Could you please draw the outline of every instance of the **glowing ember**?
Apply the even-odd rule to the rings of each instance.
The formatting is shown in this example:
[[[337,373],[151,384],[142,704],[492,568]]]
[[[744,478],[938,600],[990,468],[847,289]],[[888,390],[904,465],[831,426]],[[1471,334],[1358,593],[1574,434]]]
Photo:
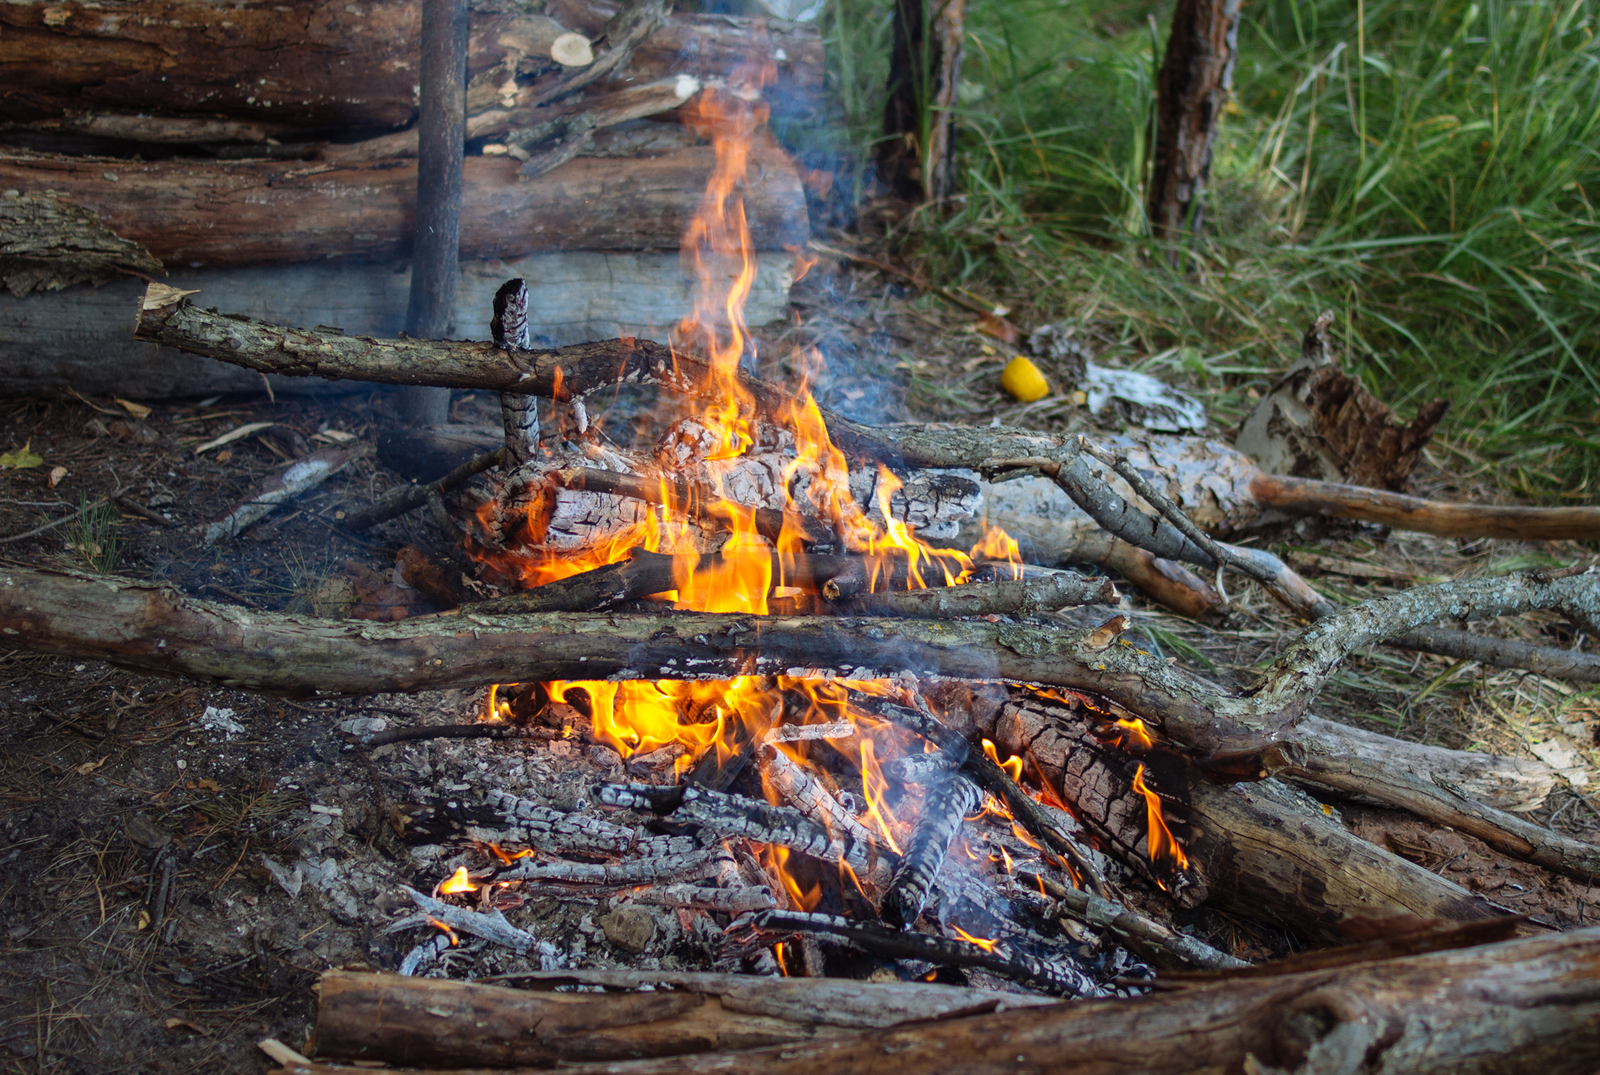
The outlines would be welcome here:
[[[1138,718],[1123,718],[1115,721],[1115,726],[1123,731],[1121,745],[1126,748],[1148,751],[1154,748],[1154,741],[1149,731],[1142,720]]]
[[[444,933],[449,939],[451,947],[456,947],[459,943],[458,937],[454,929],[447,923],[437,918],[430,915],[427,919],[429,923]]]

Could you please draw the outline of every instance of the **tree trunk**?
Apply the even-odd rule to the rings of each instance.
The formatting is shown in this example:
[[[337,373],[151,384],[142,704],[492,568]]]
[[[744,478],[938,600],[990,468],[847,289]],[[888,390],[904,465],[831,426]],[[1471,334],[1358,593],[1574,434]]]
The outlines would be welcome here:
[[[414,200],[416,212],[406,333],[413,338],[434,339],[449,337],[459,271],[466,104],[466,75],[468,18],[466,0],[422,0],[421,47],[421,112],[418,125],[419,153]],[[401,390],[400,407],[402,422],[411,427],[443,424],[449,421],[449,390],[411,385]]]
[[[1158,1075],[1231,1075],[1242,1070],[1459,1075],[1588,1075],[1600,1061],[1600,928],[1309,972],[1224,979],[1142,998],[1093,1000],[886,1029],[830,1040],[799,1042],[740,1052],[564,1067],[569,1075],[700,1075],[707,1072],[761,1072],[765,1075],[844,1075],[848,1073],[1007,1075],[1021,1070],[1062,1075],[1120,1075],[1132,1070]],[[285,1075],[352,1075],[364,1069],[294,1061],[277,1070]]]
[[[1218,116],[1230,93],[1239,0],[1178,0],[1164,59],[1157,81],[1156,134],[1146,206],[1153,237],[1175,242],[1186,230],[1198,232],[1203,220],[1203,197],[1208,180]]]
[[[402,127],[416,118],[421,0],[407,0],[364,6],[328,0],[218,5],[200,0],[131,0],[110,13],[103,6],[82,0],[25,0],[0,6],[0,108],[13,123],[108,111],[124,121],[103,128],[109,136],[138,138],[164,115],[186,119],[193,129],[185,136],[169,123],[162,138],[200,142],[282,136],[288,126],[318,130]],[[778,74],[767,95],[776,102],[813,97],[822,87],[823,51],[816,27],[731,16],[679,13],[635,49],[626,70],[615,74],[619,84],[675,76],[724,77],[742,61],[770,62]],[[482,75],[504,63],[512,51],[503,40],[519,16],[490,9],[472,12],[468,73]],[[597,0],[562,0],[547,11],[563,27],[592,38],[601,34],[618,6]],[[220,129],[216,116],[273,125],[264,130]]]
[[[0,186],[28,193],[54,192],[65,200],[95,212],[116,235],[139,243],[168,264],[230,266],[325,260],[329,258],[380,259],[404,256],[413,244],[417,163],[412,160],[346,164],[299,162],[142,161],[38,156],[0,156]],[[459,255],[474,258],[513,258],[544,250],[674,250],[699,204],[713,161],[712,147],[677,144],[646,155],[614,159],[581,156],[536,179],[521,178],[519,162],[509,157],[473,157],[466,159]],[[757,139],[745,201],[751,233],[762,250],[804,243],[808,234],[803,192],[792,162],[769,135]]]
[[[934,5],[930,14],[923,0],[897,0],[895,5],[889,91],[884,116],[884,141],[880,146],[877,159],[879,180],[897,197],[912,202],[942,202],[955,191],[954,126],[964,35],[964,0],[926,0]]]

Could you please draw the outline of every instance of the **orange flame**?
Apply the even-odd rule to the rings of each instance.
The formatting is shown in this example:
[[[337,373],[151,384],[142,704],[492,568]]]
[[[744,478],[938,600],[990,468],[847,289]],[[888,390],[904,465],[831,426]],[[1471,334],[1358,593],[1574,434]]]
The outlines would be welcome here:
[[[875,756],[875,748],[872,738],[863,737],[861,741],[861,772],[863,784],[863,795],[868,807],[862,820],[871,825],[876,826],[888,846],[897,854],[903,854],[903,850],[894,832],[893,818],[883,803],[883,795],[889,784]]]
[[[963,940],[979,947],[986,952],[992,952],[998,944],[998,939],[985,939],[974,936],[957,926],[952,925],[950,928]]]
[[[439,919],[430,915],[427,918],[428,922],[443,932],[449,939],[450,944],[453,948],[459,944],[459,940],[455,931],[450,925]]]
[[[1023,759],[1019,756],[1012,756],[1003,762],[998,758],[995,744],[989,738],[982,738],[981,743],[983,751],[987,758],[1003,769],[1014,782],[1020,781],[1023,768]]]
[[[1125,732],[1121,738],[1121,744],[1125,749],[1131,746],[1143,751],[1151,750],[1154,746],[1154,740],[1141,718],[1120,718],[1114,722],[1116,727]]]
[[[803,911],[813,911],[821,902],[823,893],[820,884],[815,884],[803,889],[787,867],[791,854],[788,848],[777,845],[765,845],[759,858],[770,872],[776,874],[782,883],[792,908]]]
[[[1132,783],[1133,788],[1144,796],[1147,804],[1148,832],[1147,842],[1149,855],[1152,862],[1167,863],[1178,869],[1188,868],[1187,857],[1165,822],[1159,796],[1148,788],[1144,780],[1145,767],[1141,762],[1137,767]]]
[[[477,891],[478,887],[470,881],[466,867],[462,866],[457,869],[453,875],[439,886],[438,893],[443,894],[451,894]]]
[[[999,526],[994,526],[984,519],[982,539],[970,549],[970,556],[974,559],[1001,561],[1008,565],[1011,579],[1019,579],[1023,577],[1023,566],[1018,542]]]

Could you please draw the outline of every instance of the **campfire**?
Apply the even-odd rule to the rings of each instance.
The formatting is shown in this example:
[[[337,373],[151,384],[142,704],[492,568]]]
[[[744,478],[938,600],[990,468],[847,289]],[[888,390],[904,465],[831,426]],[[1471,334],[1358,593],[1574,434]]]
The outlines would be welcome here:
[[[931,979],[955,966],[1057,995],[1124,993],[1152,973],[1122,942],[1080,929],[1059,930],[1056,891],[1105,891],[1106,863],[1048,782],[1022,791],[1023,760],[982,737],[983,769],[972,769],[963,730],[973,722],[976,697],[903,678],[855,677],[797,667],[783,674],[700,680],[560,680],[490,686],[481,719],[512,725],[586,729],[586,738],[611,749],[629,781],[596,781],[586,809],[569,812],[492,788],[481,805],[449,800],[415,808],[411,838],[471,844],[470,858],[419,903],[442,936],[428,938],[404,960],[403,973],[422,973],[459,931],[498,937],[499,911],[542,887],[725,915],[728,944],[746,970],[821,975],[820,937]],[[923,473],[912,488],[885,465],[853,465],[833,442],[807,383],[822,367],[817,352],[788,357],[802,381],[778,408],[762,408],[739,371],[758,358],[742,310],[756,271],[741,198],[752,135],[765,120],[758,68],[742,68],[725,90],[700,93],[685,120],[715,147],[716,166],[683,249],[699,280],[695,310],[675,328],[671,353],[702,363],[710,375],[693,396],[671,396],[634,418],[625,444],[577,398],[541,417],[527,396],[504,395],[506,475],[473,514],[468,544],[490,578],[537,595],[611,571],[621,584],[592,605],[740,614],[894,611],[896,597],[964,586],[992,600],[991,583],[1032,581],[1050,606],[1117,599],[1109,583],[1022,566],[1015,540],[993,527],[968,551],[929,543],[926,535],[952,535],[977,496],[970,476]],[[1186,885],[1184,852],[1163,818],[1161,800],[1137,762],[1127,778],[1148,824],[1123,838],[1143,846],[1150,877],[1179,891]],[[1068,706],[1103,717],[1106,749],[1146,754],[1155,743],[1138,718],[1117,718],[1089,695],[1014,688],[1040,706]],[[519,348],[525,290],[511,280],[495,304],[495,340]]]
[[[352,534],[426,506],[448,550],[402,549],[395,569],[444,611],[368,624],[208,604],[146,582],[10,567],[0,590],[0,627],[32,648],[261,691],[355,695],[465,688],[475,720],[394,727],[363,717],[340,725],[352,752],[391,746],[378,815],[410,848],[404,907],[383,929],[402,941],[387,975],[328,973],[316,1038],[323,1056],[447,1066],[603,1061],[717,1051],[765,1071],[860,1070],[893,1055],[911,1072],[1048,1067],[1081,1047],[1116,1071],[1138,1035],[1154,1070],[1194,1070],[1197,1040],[1264,1070],[1363,1070],[1321,1061],[1409,1048],[1465,1056],[1489,1020],[1519,1043],[1535,1018],[1560,1042],[1592,1041],[1597,937],[1507,939],[1543,927],[1344,826],[1338,800],[1393,806],[1585,885],[1600,878],[1600,850],[1509,813],[1541,798],[1554,776],[1513,759],[1406,743],[1318,718],[1312,700],[1350,654],[1381,643],[1582,679],[1600,678],[1595,657],[1436,625],[1547,610],[1592,627],[1600,618],[1595,571],[1541,571],[1417,588],[1341,610],[1272,554],[1222,541],[1277,511],[1406,523],[1444,535],[1593,536],[1597,509],[1468,509],[1317,479],[1267,475],[1234,448],[1203,438],[1060,436],[1003,428],[865,426],[819,403],[828,372],[820,352],[765,353],[742,319],[758,271],[744,203],[768,70],[749,64],[695,94],[683,115],[717,162],[682,250],[698,299],[664,344],[635,337],[536,349],[528,279],[507,280],[484,315],[495,342],[365,338],[203,310],[178,288],[149,285],[136,336],[265,372],[460,388],[498,395],[504,446],[336,518]],[[1109,577],[1039,566],[1039,560],[1108,566],[1156,600],[1214,624],[1240,614],[1226,587],[1242,575],[1307,624],[1249,683],[1212,683],[1157,647]],[[1273,404],[1307,419],[1297,436],[1321,444],[1310,399],[1358,399],[1354,443],[1393,423],[1326,362],[1325,320],[1305,334],[1306,370]],[[315,451],[205,533],[222,542],[350,462],[357,448]],[[1368,943],[1252,968],[1211,912],[1310,946]],[[1380,470],[1409,468],[1429,430],[1410,429]],[[625,970],[573,967],[600,933]],[[458,978],[490,978],[564,992],[516,994]],[[263,858],[277,882],[297,895],[305,877]],[[287,1071],[313,1072],[314,1062],[274,1045]],[[581,935],[566,951],[552,942],[553,920]],[[1055,997],[1107,998],[1089,1006],[1044,1006]],[[1083,517],[1068,527],[1053,496]]]

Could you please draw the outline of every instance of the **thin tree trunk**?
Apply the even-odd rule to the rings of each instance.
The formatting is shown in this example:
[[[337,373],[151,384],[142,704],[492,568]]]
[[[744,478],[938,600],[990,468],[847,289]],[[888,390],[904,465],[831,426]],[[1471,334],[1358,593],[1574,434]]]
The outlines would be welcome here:
[[[878,178],[895,196],[910,202],[944,202],[954,191],[954,118],[963,46],[965,0],[896,0],[888,98],[884,115],[884,142],[879,146]],[[930,13],[925,3],[934,4]]]
[[[422,0],[421,45],[421,102],[416,197],[416,223],[406,331],[414,339],[448,339],[458,280],[463,188],[463,152],[465,133],[468,19],[466,0]],[[440,425],[449,420],[449,389],[411,386],[401,389],[401,416],[409,426]]]
[[[1240,0],[1178,0],[1173,17],[1172,29],[1157,82],[1156,133],[1150,181],[1147,193],[1147,211],[1154,238],[1175,241],[1187,230],[1197,232],[1203,221],[1203,198],[1209,177],[1218,116],[1229,95],[1235,52],[1235,36]]]

